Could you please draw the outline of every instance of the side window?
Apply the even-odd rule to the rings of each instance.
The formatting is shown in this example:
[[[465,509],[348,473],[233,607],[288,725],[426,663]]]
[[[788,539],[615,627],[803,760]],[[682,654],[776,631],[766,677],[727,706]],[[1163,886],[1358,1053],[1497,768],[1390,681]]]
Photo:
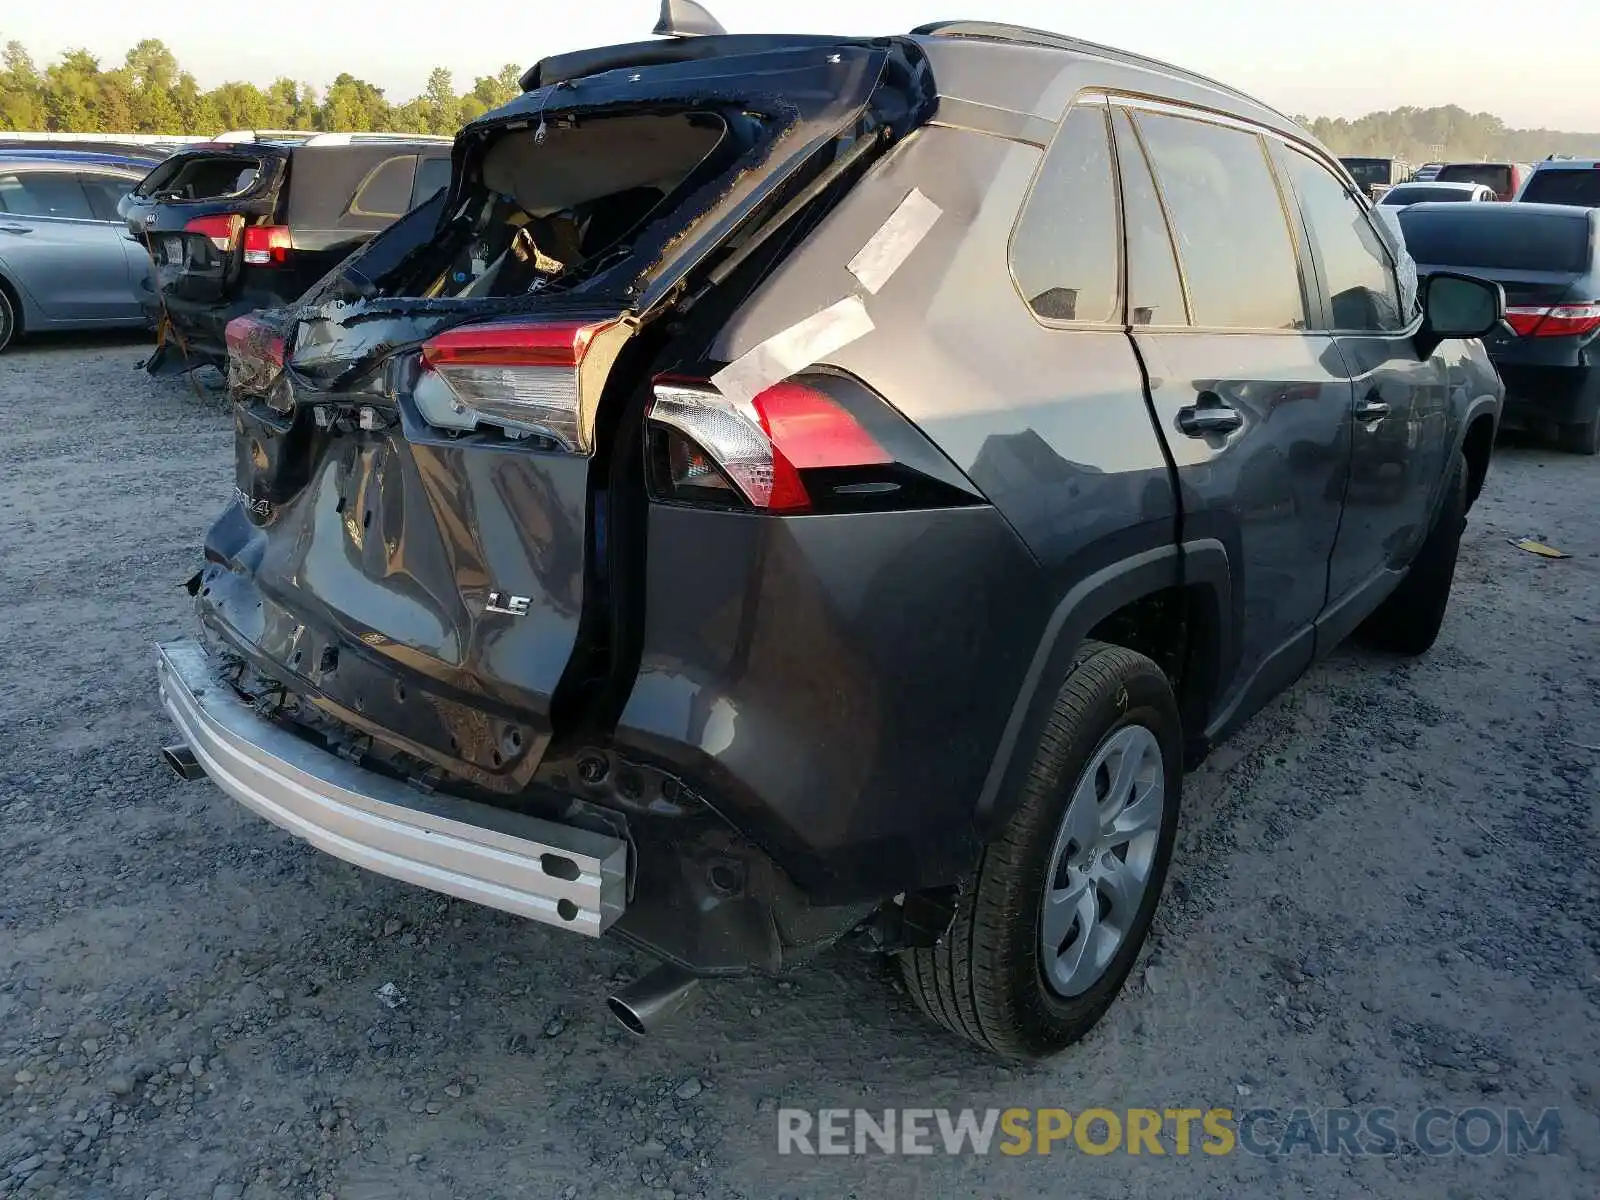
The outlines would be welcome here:
[[[1127,252],[1129,321],[1131,325],[1181,326],[1188,323],[1184,297],[1173,246],[1172,236],[1142,147],[1126,110],[1114,109],[1113,123],[1123,194],[1123,212]]]
[[[1279,192],[1259,137],[1249,133],[1181,117],[1141,113],[1136,117],[1171,221],[1196,326],[1225,328],[1304,329],[1308,323],[1295,248]]]
[[[1102,105],[1085,105],[1073,108],[1065,118],[1035,180],[1015,232],[1011,252],[1013,272],[1023,294],[1038,317],[1051,321],[1110,322],[1119,316],[1118,230],[1107,129],[1107,109]]]
[[[1284,154],[1291,183],[1299,197],[1332,308],[1332,326],[1338,330],[1391,331],[1403,329],[1409,321],[1401,311],[1398,285],[1389,256],[1365,211],[1331,172],[1297,150]]]
[[[444,157],[422,157],[418,160],[415,186],[413,190],[410,207],[414,208],[448,185],[451,179],[452,162],[449,156]]]
[[[0,176],[0,210],[13,215],[91,220],[95,219],[87,195],[75,175],[55,172],[30,171]]]
[[[109,222],[118,220],[117,207],[122,198],[132,190],[135,180],[110,175],[84,175],[80,181],[88,195],[92,211],[96,219]]]
[[[369,174],[358,189],[348,209],[350,214],[361,216],[399,217],[409,210],[416,159],[414,154],[389,158]]]

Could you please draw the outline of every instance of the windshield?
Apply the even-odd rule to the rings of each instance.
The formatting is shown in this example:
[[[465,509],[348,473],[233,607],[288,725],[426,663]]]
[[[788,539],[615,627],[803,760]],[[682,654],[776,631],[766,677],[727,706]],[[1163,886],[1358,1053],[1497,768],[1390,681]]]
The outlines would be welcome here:
[[[1442,169],[1436,177],[1436,182],[1478,183],[1488,186],[1498,195],[1508,195],[1512,189],[1512,168],[1507,164],[1464,163],[1449,165]]]
[[[1520,198],[1524,201],[1600,208],[1600,168],[1582,168],[1578,169],[1547,169],[1537,171],[1529,181]]]
[[[1403,186],[1387,192],[1380,202],[1391,205],[1407,205],[1424,202],[1444,202],[1469,201],[1474,198],[1471,192],[1455,188],[1441,188]]]
[[[1399,215],[1408,248],[1417,262],[1438,267],[1474,267],[1532,271],[1583,272],[1590,268],[1591,223],[1586,213],[1558,213],[1527,211],[1518,206],[1483,204],[1444,210],[1403,209]]]

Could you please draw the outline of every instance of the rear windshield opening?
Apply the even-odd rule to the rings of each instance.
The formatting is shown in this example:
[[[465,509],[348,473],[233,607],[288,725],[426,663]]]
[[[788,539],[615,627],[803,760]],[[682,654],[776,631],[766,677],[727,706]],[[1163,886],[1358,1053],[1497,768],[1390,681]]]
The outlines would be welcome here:
[[[625,255],[633,236],[671,206],[673,199],[699,185],[729,133],[725,119],[712,112],[611,116],[581,121],[550,119],[541,138],[534,127],[502,135],[482,157],[480,188],[466,197],[470,217],[464,236],[443,239],[444,262],[437,259],[421,274],[405,271],[407,278],[382,281],[384,293],[470,298],[513,296],[542,290]]]
[[[246,156],[206,156],[181,159],[163,164],[150,174],[140,185],[136,193],[142,197],[154,197],[174,201],[194,201],[233,198],[250,190],[260,178],[261,163],[256,159]]]
[[[1600,207],[1600,169],[1547,169],[1536,172],[1530,179],[1521,198],[1527,202],[1559,204],[1584,207]]]
[[[1433,266],[1579,273],[1590,269],[1590,223],[1586,215],[1518,211],[1521,206],[1464,205],[1444,213],[1402,209],[1400,215],[1407,248],[1416,262]]]
[[[1512,171],[1509,166],[1492,164],[1454,164],[1443,168],[1436,177],[1435,182],[1476,183],[1486,185],[1498,195],[1508,195],[1512,189]]]

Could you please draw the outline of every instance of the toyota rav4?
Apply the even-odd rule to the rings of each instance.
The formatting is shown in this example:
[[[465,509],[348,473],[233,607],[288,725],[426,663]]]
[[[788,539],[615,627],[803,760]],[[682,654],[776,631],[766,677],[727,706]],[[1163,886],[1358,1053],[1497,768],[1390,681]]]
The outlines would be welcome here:
[[[678,37],[545,59],[528,72],[523,96],[461,131],[449,187],[356,253],[296,305],[237,320],[228,329],[238,494],[210,530],[194,590],[203,638],[160,647],[160,689],[181,733],[168,759],[330,853],[390,876],[583,934],[616,936],[664,961],[611,1005],[642,1031],[706,977],[786,970],[846,936],[894,955],[922,1009],[951,1030],[1008,1057],[1049,1055],[1083,1034],[1114,999],[1146,937],[1173,851],[1182,772],[1353,631],[1402,655],[1427,650],[1443,620],[1464,518],[1488,468],[1502,388],[1477,339],[1503,319],[1499,287],[1449,272],[1418,282],[1336,160],[1291,120],[1221,84],[1138,56],[1039,31],[961,22],[883,38],[728,35],[677,0]]]

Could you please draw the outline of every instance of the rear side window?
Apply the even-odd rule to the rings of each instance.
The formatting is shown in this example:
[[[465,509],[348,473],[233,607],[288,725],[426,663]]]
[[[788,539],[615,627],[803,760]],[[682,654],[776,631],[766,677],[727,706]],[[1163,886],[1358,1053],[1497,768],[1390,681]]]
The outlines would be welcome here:
[[[415,183],[412,194],[410,207],[415,207],[431,197],[437,192],[448,186],[451,180],[452,163],[449,157],[423,157],[418,160]]]
[[[1524,202],[1550,203],[1586,207],[1600,207],[1600,168],[1581,169],[1548,169],[1536,171],[1531,177],[1520,198]]]
[[[409,210],[417,159],[415,155],[390,157],[370,172],[359,186],[349,205],[348,212],[352,215],[397,218]]]
[[[1015,233],[1011,250],[1013,274],[1035,315],[1046,320],[1103,323],[1117,318],[1119,305],[1118,231],[1105,106],[1083,105],[1068,112],[1036,178]]]
[[[1447,210],[1401,209],[1400,220],[1409,252],[1417,262],[1434,267],[1462,267],[1578,273],[1591,269],[1591,225],[1587,212],[1562,213],[1530,211],[1519,205],[1460,205]]]
[[[1307,324],[1295,250],[1282,202],[1262,145],[1255,135],[1186,118],[1140,113],[1137,118],[1172,224],[1195,325],[1216,328],[1302,329]]]
[[[1399,290],[1389,257],[1365,210],[1331,172],[1297,151],[1285,153],[1290,181],[1299,198],[1332,309],[1332,325],[1334,329],[1362,331],[1392,331],[1404,328],[1409,321],[1400,311]]]
[[[97,220],[112,221],[117,219],[117,205],[131,189],[134,181],[110,175],[87,175],[80,178],[82,185],[88,194],[92,210]]]
[[[1513,188],[1512,170],[1509,166],[1492,164],[1453,164],[1443,168],[1435,178],[1438,182],[1479,183],[1488,186],[1499,195],[1509,194]]]
[[[0,175],[0,211],[13,215],[86,220],[95,219],[87,197],[75,174],[39,171]]]
[[[1127,112],[1120,108],[1114,111],[1113,123],[1122,187],[1127,262],[1129,323],[1136,326],[1181,326],[1188,323],[1181,281],[1177,267],[1172,237],[1144,152]]]

